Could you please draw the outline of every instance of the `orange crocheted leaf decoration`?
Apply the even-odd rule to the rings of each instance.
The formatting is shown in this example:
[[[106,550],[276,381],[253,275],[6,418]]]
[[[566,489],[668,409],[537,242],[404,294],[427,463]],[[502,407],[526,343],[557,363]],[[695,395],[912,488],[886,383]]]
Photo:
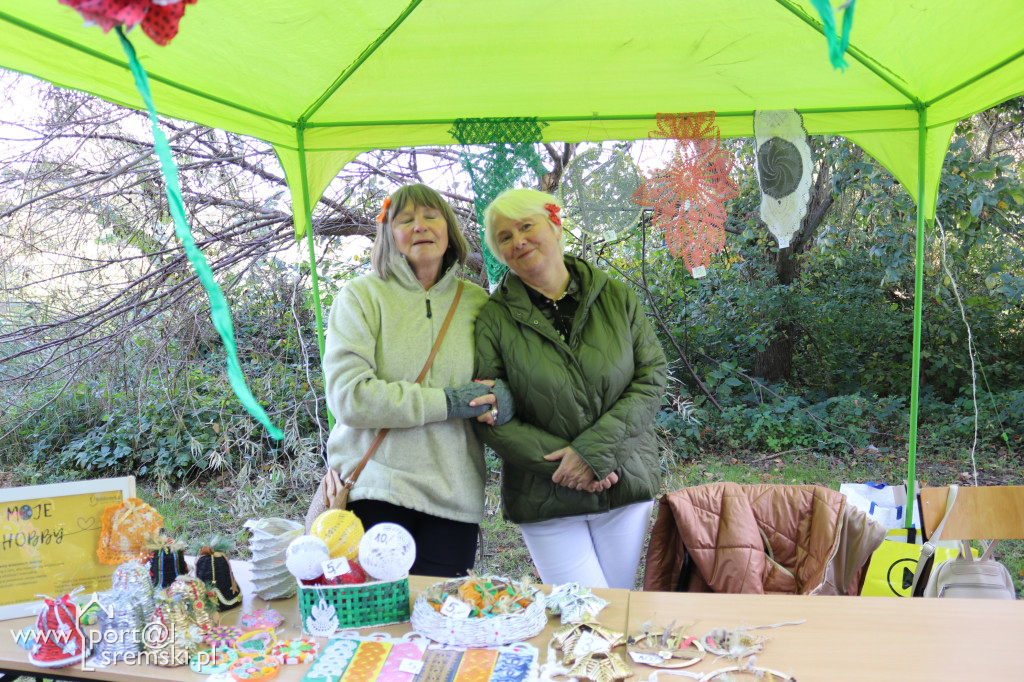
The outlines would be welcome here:
[[[653,210],[653,224],[664,230],[666,242],[672,255],[683,259],[691,274],[697,266],[706,266],[713,254],[719,253],[724,246],[726,213],[724,202],[738,195],[738,187],[729,175],[733,165],[732,155],[721,147],[718,129],[714,124],[714,112],[696,114],[658,114],[658,129],[650,135],[673,138],[678,142],[667,167],[653,170],[633,197],[638,204]]]
[[[102,528],[97,554],[101,563],[115,565],[134,559],[147,559],[152,552],[146,546],[151,539],[158,535],[163,525],[163,518],[154,508],[138,498],[129,498],[123,502],[106,508],[102,518]]]
[[[705,138],[712,138],[716,141],[720,140],[720,132],[714,122],[715,118],[715,111],[680,114],[657,114],[657,129],[649,133],[649,137],[658,137],[683,141]]]

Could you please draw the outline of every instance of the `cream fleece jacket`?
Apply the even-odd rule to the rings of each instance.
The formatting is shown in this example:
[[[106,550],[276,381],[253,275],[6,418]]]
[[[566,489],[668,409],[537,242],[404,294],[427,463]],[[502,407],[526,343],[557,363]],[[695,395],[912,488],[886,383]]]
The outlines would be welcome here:
[[[487,297],[485,290],[467,282],[454,317],[431,368],[421,384],[414,383],[425,362],[454,297],[458,283],[453,267],[429,290],[424,290],[403,256],[392,262],[392,276],[386,281],[372,273],[355,278],[337,293],[331,309],[325,347],[324,366],[328,406],[337,421],[327,442],[329,465],[344,477],[357,465],[381,427],[390,429],[349,494],[352,501],[372,498],[452,520],[479,524],[482,518],[486,468],[481,444],[468,419],[446,419],[445,386],[458,386],[473,380],[474,322]]]

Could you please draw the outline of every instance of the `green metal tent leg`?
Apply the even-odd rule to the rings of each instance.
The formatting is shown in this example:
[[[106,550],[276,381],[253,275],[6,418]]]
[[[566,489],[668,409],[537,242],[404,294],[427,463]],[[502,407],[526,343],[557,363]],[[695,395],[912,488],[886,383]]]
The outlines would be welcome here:
[[[908,442],[908,467],[905,527],[910,528],[913,524],[915,499],[917,427],[919,406],[920,364],[923,288],[923,271],[925,232],[924,204],[926,147],[927,137],[926,116],[927,110],[922,106],[918,107],[919,129],[916,239],[916,250],[912,366],[910,415],[910,426]]]
[[[300,166],[300,180],[302,184],[303,209],[307,224],[306,234],[312,282],[312,287],[319,354],[322,368],[325,349],[325,341],[321,300],[320,295],[313,237],[313,228],[308,186],[306,160],[304,144],[304,130],[301,126],[297,128],[297,137]],[[329,429],[333,429],[334,419],[328,405],[327,412]]]

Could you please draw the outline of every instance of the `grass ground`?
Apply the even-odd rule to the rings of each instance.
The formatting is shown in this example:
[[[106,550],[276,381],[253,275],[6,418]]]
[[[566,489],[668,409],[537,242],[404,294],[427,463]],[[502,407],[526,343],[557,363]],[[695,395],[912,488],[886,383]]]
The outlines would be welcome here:
[[[272,470],[249,472],[244,476],[214,478],[183,487],[147,482],[139,484],[139,495],[163,513],[168,534],[186,542],[195,542],[215,532],[235,540],[237,557],[246,558],[248,533],[242,526],[246,519],[279,516],[301,521],[319,475],[311,469],[300,471],[293,467],[290,471]],[[662,492],[717,481],[783,484],[810,483],[836,488],[843,482],[878,481],[897,484],[906,477],[906,457],[865,451],[846,460],[823,456],[809,449],[767,454],[738,453],[706,455],[699,460],[679,461],[667,456],[663,460]],[[517,526],[504,520],[500,508],[498,461],[489,457],[490,478],[486,490],[486,508],[482,531],[482,542],[476,565],[477,571],[518,577],[534,571]],[[917,476],[923,485],[973,484],[972,464],[966,455],[923,453],[918,458]],[[1006,452],[981,452],[977,457],[978,481],[980,485],[1023,485],[1024,475],[1017,456]],[[1019,595],[1024,597],[1024,541],[1003,541],[996,556],[1008,566],[1016,581]],[[642,570],[636,585],[642,585]]]

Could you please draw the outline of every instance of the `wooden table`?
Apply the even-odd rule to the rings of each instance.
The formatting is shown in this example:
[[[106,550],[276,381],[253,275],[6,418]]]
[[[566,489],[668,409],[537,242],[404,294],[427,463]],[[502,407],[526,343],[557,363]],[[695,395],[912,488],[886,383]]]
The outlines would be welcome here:
[[[689,625],[687,632],[700,637],[716,627],[758,626],[806,619],[804,624],[751,631],[770,638],[755,663],[793,676],[800,682],[885,681],[991,680],[1024,681],[1024,601],[826,596],[792,596],[638,592],[629,594],[629,622],[634,629],[641,623]],[[729,664],[710,656],[687,670],[706,673]],[[634,679],[647,679],[654,668],[636,665]],[[662,675],[660,681],[684,679]]]
[[[186,682],[200,682],[208,677],[194,673],[187,667],[170,668],[122,663],[90,672],[83,671],[81,664],[51,671],[35,667],[28,662],[26,650],[17,645],[11,633],[35,624],[34,617],[0,621],[0,671],[17,671],[34,676],[74,680],[110,680],[118,682],[135,682],[152,679]],[[285,622],[278,630],[280,640],[302,636],[297,598],[267,601],[253,595],[250,562],[232,562],[233,571],[243,593],[243,606],[223,613],[221,623],[227,625],[237,625],[242,614],[261,608],[273,608],[285,616]],[[629,594],[627,590],[595,590],[598,595],[612,603],[601,612],[601,622],[624,631],[627,625]],[[538,648],[541,664],[546,660],[546,651],[552,632],[560,626],[557,618],[552,618],[544,631],[529,642]],[[309,669],[308,665],[282,666],[281,673],[274,679],[283,682],[299,682]],[[414,603],[420,592],[442,579],[422,576],[410,576],[410,598]],[[362,628],[359,633],[382,632],[397,636],[410,632],[409,623]],[[327,641],[320,638],[321,645]]]
[[[756,663],[794,676],[801,682],[957,680],[1024,680],[1024,601],[737,595],[628,592],[624,590],[596,590],[598,594],[612,603],[600,613],[600,622],[611,628],[636,634],[642,623],[688,625],[690,634],[701,635],[716,627],[754,626],[806,619],[804,624],[754,632],[771,637]],[[0,622],[0,669],[41,677],[128,682],[156,679],[189,682],[205,680],[185,667],[171,668],[120,664],[88,673],[75,666],[49,672],[28,664],[26,650],[18,647],[10,633],[35,623],[31,617]],[[237,562],[234,573],[243,590],[243,607],[224,613],[223,623],[236,625],[241,615],[257,608],[274,608],[287,619],[280,630],[282,639],[301,635],[297,599],[266,601],[253,596],[249,563]],[[530,642],[539,649],[540,663],[545,663],[551,634],[560,624],[553,617],[545,630]],[[285,666],[276,680],[299,682],[310,666]],[[413,575],[410,579],[411,599],[439,579]],[[729,664],[709,657],[686,671],[707,673]],[[363,628],[361,633],[384,632],[397,636],[409,631],[408,623],[394,626]],[[657,669],[636,665],[632,681],[648,680]],[[659,673],[656,682],[672,682],[683,679]]]

